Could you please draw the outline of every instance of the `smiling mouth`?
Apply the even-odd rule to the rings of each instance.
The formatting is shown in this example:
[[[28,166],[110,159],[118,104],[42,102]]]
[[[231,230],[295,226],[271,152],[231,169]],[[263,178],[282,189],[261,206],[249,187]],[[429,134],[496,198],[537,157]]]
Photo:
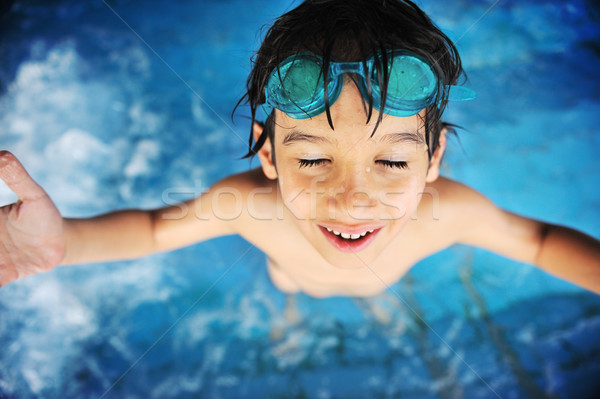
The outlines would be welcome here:
[[[366,235],[374,232],[374,229],[363,232],[359,234],[340,233],[340,232],[333,230],[329,228],[325,228],[328,232],[347,240],[357,240],[361,238],[366,236]]]
[[[382,228],[371,229],[360,232],[347,233],[338,231],[324,226],[319,226],[328,241],[337,249],[342,252],[358,252],[363,250],[370,245]]]

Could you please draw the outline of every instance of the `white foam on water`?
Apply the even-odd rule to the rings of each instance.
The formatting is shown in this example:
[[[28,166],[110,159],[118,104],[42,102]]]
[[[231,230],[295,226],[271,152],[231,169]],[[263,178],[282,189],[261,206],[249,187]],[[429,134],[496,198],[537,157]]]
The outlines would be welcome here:
[[[131,123],[128,130],[128,135],[135,136],[135,135],[148,136],[162,132],[165,130],[165,115],[149,110],[147,105],[141,99],[137,99],[129,108],[128,113]]]
[[[17,201],[18,197],[17,195],[13,193],[3,181],[0,181],[0,206],[8,205]]]
[[[129,178],[147,174],[151,169],[151,163],[154,162],[160,153],[160,147],[155,141],[149,140],[143,140],[138,142],[136,146],[132,157],[128,164],[125,166],[124,173]]]
[[[7,93],[0,98],[0,135],[10,138],[8,148],[14,152],[26,166],[31,175],[39,179],[43,186],[54,194],[53,198],[59,202],[72,200],[81,201],[86,199],[85,192],[95,192],[97,178],[83,178],[70,184],[64,177],[69,175],[71,171],[81,170],[80,165],[91,159],[109,155],[108,146],[97,139],[84,128],[86,118],[90,117],[91,102],[96,100],[89,98],[91,93],[95,93],[101,88],[97,85],[83,83],[78,77],[79,71],[86,66],[80,59],[72,41],[64,41],[48,49],[46,44],[39,41],[33,44],[37,54],[45,52],[45,58],[25,61],[18,68],[15,79],[9,87]],[[63,180],[55,184],[49,184],[54,179],[47,173],[63,176]],[[52,191],[57,184],[62,189]],[[105,97],[110,97],[111,93],[105,93]]]
[[[88,339],[97,333],[98,327],[94,313],[76,297],[70,293],[68,286],[52,278],[37,276],[14,283],[22,286],[18,292],[15,287],[10,287],[16,295],[11,296],[11,311],[27,315],[26,328],[13,331],[13,343],[4,354],[4,359],[19,367],[7,371],[13,378],[5,383],[8,392],[13,391],[20,378],[24,379],[32,393],[39,394],[54,387],[57,381],[61,380],[62,374],[72,360],[78,356],[77,342]],[[26,296],[18,295],[26,292]]]
[[[190,95],[190,107],[194,120],[197,124],[200,127],[207,130],[213,130],[221,125],[214,120],[215,116],[214,112],[208,108],[208,107],[201,95],[196,92]]]
[[[99,155],[105,157],[110,156],[110,147],[86,131],[75,128],[71,128],[64,133],[58,140],[50,143],[45,149],[45,155],[48,160],[59,162],[82,162]]]
[[[141,207],[156,206],[157,200],[145,201],[134,194],[140,189],[135,179],[149,175],[160,151],[160,145],[151,138],[164,131],[167,117],[164,113],[152,110],[142,94],[145,80],[151,77],[151,68],[147,54],[141,47],[132,45],[122,50],[113,50],[108,58],[109,69],[92,64],[78,55],[76,39],[69,39],[52,44],[39,40],[31,44],[31,59],[23,61],[19,66],[14,80],[0,99],[0,136],[6,138],[5,147],[16,154],[31,174],[47,191],[62,212],[68,215],[92,214],[111,210],[120,200],[135,202]],[[3,183],[0,187],[0,203],[5,204],[15,201],[16,197]],[[119,181],[121,186],[105,190],[108,181]],[[130,141],[129,137],[146,137],[140,141]],[[131,70],[136,72],[135,78],[130,78]],[[136,99],[128,105],[128,98]]]

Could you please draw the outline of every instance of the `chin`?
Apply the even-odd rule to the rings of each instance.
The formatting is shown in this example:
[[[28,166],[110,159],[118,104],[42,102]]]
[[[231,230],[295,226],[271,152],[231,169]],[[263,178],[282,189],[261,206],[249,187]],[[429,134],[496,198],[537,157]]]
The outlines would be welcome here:
[[[334,268],[348,270],[355,270],[360,269],[369,268],[374,260],[375,260],[376,256],[369,256],[364,253],[356,252],[358,253],[341,253],[337,255],[330,253],[326,254],[322,254],[326,261],[331,264]]]

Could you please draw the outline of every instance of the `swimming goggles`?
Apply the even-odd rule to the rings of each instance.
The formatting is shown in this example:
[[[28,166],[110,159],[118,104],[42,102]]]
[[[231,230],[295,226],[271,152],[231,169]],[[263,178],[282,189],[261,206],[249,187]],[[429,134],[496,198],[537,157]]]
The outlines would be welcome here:
[[[326,108],[326,93],[331,105],[336,101],[341,91],[344,79],[343,75],[349,73],[361,76],[358,87],[364,99],[368,102],[371,93],[373,107],[380,111],[382,101],[379,75],[383,76],[383,71],[377,72],[375,56],[368,58],[365,63],[361,62],[330,62],[327,77],[327,94],[323,82],[324,75],[322,57],[309,53],[300,53],[287,58],[271,73],[265,90],[266,102],[263,107],[268,116],[275,107],[294,119],[304,119],[321,114]],[[383,112],[393,116],[405,117],[414,115],[435,102],[438,90],[438,79],[432,68],[422,57],[405,50],[388,50],[388,80],[387,95]],[[472,90],[462,86],[448,85],[449,94],[448,101],[463,101],[475,99],[476,93]],[[378,65],[382,65],[381,59]]]

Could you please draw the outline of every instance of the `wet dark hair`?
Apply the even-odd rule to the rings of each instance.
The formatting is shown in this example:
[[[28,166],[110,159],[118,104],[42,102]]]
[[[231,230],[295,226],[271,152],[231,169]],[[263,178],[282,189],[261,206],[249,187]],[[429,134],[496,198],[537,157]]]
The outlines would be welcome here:
[[[299,52],[310,52],[323,57],[323,73],[327,73],[331,60],[365,62],[368,57],[376,53],[382,54],[381,61],[375,63],[381,86],[383,105],[386,99],[388,61],[385,50],[404,49],[420,55],[431,65],[438,78],[438,95],[433,105],[427,107],[424,120],[426,140],[429,147],[429,157],[438,148],[441,129],[452,126],[441,121],[441,117],[446,105],[448,94],[446,85],[455,84],[463,73],[460,57],[454,44],[431,20],[419,7],[409,0],[306,0],[297,7],[278,18],[267,32],[260,48],[253,58],[253,67],[247,81],[247,91],[238,104],[245,102],[250,104],[252,125],[257,119],[257,110],[265,101],[265,90],[270,74],[286,58]],[[269,137],[273,143],[275,124],[274,110],[266,121],[261,136],[255,141],[251,130],[247,157],[255,155]],[[330,127],[334,128],[330,114],[330,103],[326,100],[326,111]],[[368,100],[366,108],[369,121],[372,113],[372,99]],[[381,121],[382,115],[380,111],[373,134]]]

